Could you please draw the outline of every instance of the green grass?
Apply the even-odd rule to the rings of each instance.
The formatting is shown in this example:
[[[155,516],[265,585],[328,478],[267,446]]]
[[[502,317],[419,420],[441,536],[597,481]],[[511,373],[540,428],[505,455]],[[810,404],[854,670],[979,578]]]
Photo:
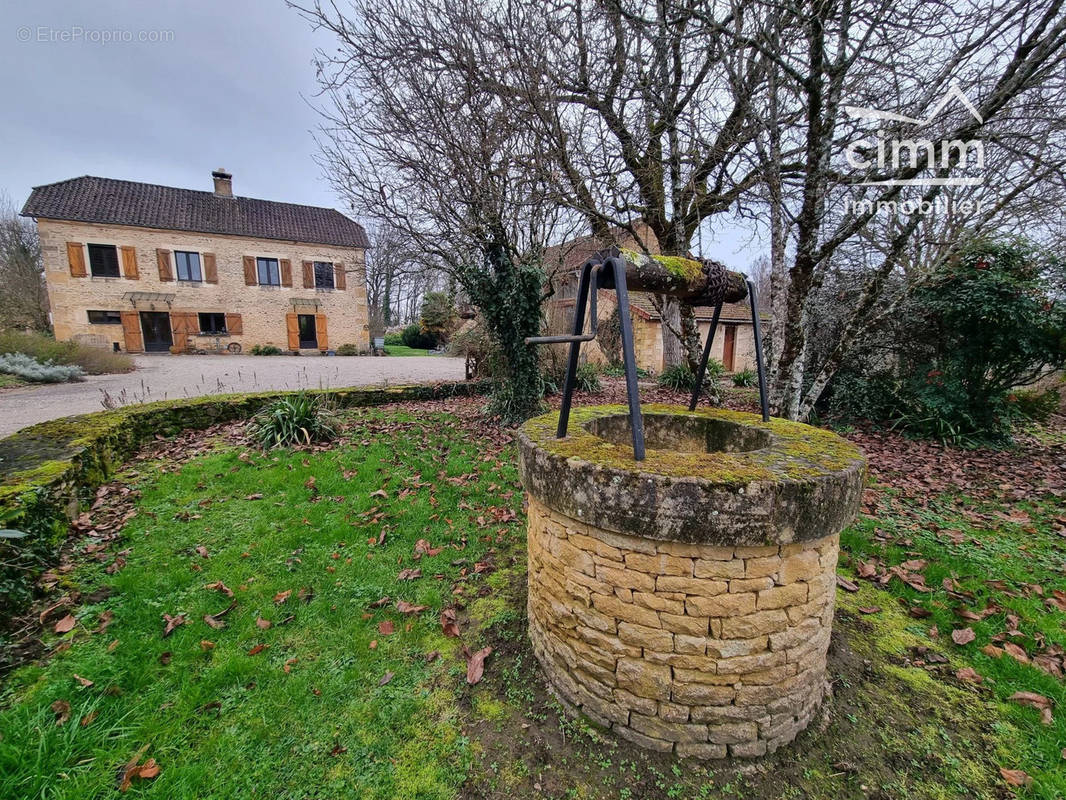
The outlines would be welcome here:
[[[990,703],[995,717],[1016,726],[1023,734],[1012,762],[1000,766],[1024,770],[1036,779],[1030,795],[1048,800],[1066,797],[1066,690],[1063,680],[1006,654],[994,657],[981,652],[984,645],[1011,642],[1023,648],[1029,657],[1050,649],[1066,647],[1066,613],[1044,600],[1055,590],[1066,591],[1066,540],[1059,535],[1063,527],[1063,504],[1052,500],[1011,503],[979,502],[965,496],[941,495],[928,498],[924,505],[899,499],[892,490],[881,495],[878,511],[842,533],[842,561],[855,570],[860,559],[868,563],[876,558],[887,568],[913,559],[928,562],[920,570],[930,591],[922,592],[894,578],[880,591],[877,604],[900,603],[925,610],[927,617],[909,620],[908,629],[921,635],[929,643],[933,640],[951,656],[950,672],[970,666],[983,678],[982,686],[973,690]],[[1017,691],[1034,692],[1054,700],[1054,722],[1042,725],[1038,711],[1007,701]],[[969,627],[977,634],[974,641],[959,647],[950,639],[952,631]],[[981,620],[966,619],[959,611],[979,612],[999,608]],[[1018,617],[1016,628],[1008,624],[1008,614]]]
[[[111,797],[117,768],[145,746],[163,769],[157,779],[136,785],[131,795],[163,798],[452,797],[469,757],[451,694],[465,668],[455,654],[456,640],[442,637],[439,610],[453,603],[453,584],[472,596],[486,582],[472,565],[485,558],[495,535],[517,535],[515,524],[495,524],[487,532],[475,521],[491,506],[515,506],[518,496],[499,496],[517,480],[512,464],[483,461],[478,439],[460,433],[453,418],[437,415],[414,425],[401,415],[389,416],[385,436],[381,412],[367,412],[347,434],[354,444],[318,454],[278,451],[241,461],[241,450],[225,447],[167,474],[151,461],[129,479],[144,492],[121,546],[131,548],[125,569],[107,576],[102,563],[84,564],[69,576],[70,586],[87,592],[105,583],[115,589],[111,599],[78,609],[73,645],[44,664],[27,667],[12,675],[0,704],[0,796],[66,798]],[[219,580],[232,589],[237,603],[218,631],[201,620],[226,608],[230,599],[203,586]],[[163,639],[163,615],[181,612],[191,621]],[[421,537],[444,551],[414,562],[413,547]],[[51,705],[61,699],[71,703],[70,722],[57,727]],[[430,608],[406,617],[394,609],[398,599]],[[406,567],[422,567],[422,579],[400,582],[396,575]],[[91,633],[104,610],[116,615],[105,633]],[[382,636],[377,625],[391,620],[396,632]],[[386,608],[368,607],[384,595],[392,599]],[[275,594],[292,591],[284,605],[274,604]],[[259,617],[276,623],[265,631],[255,625]],[[95,682],[92,687],[80,687],[75,674]],[[442,652],[443,658],[427,664],[427,653]],[[84,727],[78,722],[95,711],[96,717]]]
[[[2,373],[0,373],[0,389],[16,388],[28,385],[27,382],[13,375]]]
[[[410,356],[424,356],[428,355],[429,351],[424,349],[412,348],[402,345],[386,345],[387,356],[399,356],[403,357]]]
[[[177,466],[168,457],[139,461],[119,478],[137,491],[135,514],[102,562],[83,552],[61,589],[87,595],[105,584],[114,590],[107,599],[73,608],[79,624],[72,635],[46,637],[55,654],[13,673],[0,691],[0,798],[91,798],[116,796],[116,770],[142,749],[162,767],[154,781],[135,782],[129,796],[181,800],[205,797],[246,798],[712,798],[782,800],[882,797],[939,800],[1010,796],[997,768],[1024,769],[1035,781],[1018,795],[1043,800],[1066,797],[1066,700],[1062,681],[1007,657],[992,659],[979,652],[1015,613],[1028,653],[1066,644],[1066,614],[1048,607],[1032,587],[1062,590],[1066,548],[1062,504],[1049,500],[1001,503],[943,494],[909,500],[893,488],[878,489],[878,507],[842,534],[842,573],[853,575],[859,558],[891,565],[922,558],[929,592],[919,592],[893,579],[884,588],[858,578],[859,593],[840,592],[828,673],[835,690],[827,715],[792,745],[757,764],[681,762],[641,751],[581,720],[569,720],[545,690],[526,637],[523,527],[514,451],[452,414],[408,407],[345,412],[341,439],[325,450],[260,452],[214,440],[204,452]],[[495,647],[481,684],[468,688],[458,641],[441,635],[440,609],[459,606],[464,641],[473,651],[488,643]],[[1054,698],[1054,723],[1043,726],[1036,711],[1005,701],[1018,689]],[[231,599],[204,586],[218,580],[233,590],[236,604],[217,631],[202,619],[226,608]],[[955,609],[965,605],[978,612],[992,602],[1002,609],[977,623],[959,619]],[[164,639],[162,615],[182,613],[190,620]],[[954,672],[969,665],[985,678],[981,686],[960,682]],[[51,705],[60,699],[71,703],[70,720],[58,727]],[[950,631],[971,625],[977,641],[956,647]],[[126,566],[112,576],[105,571],[115,552],[129,548]],[[406,617],[394,607],[398,599],[429,608]],[[974,598],[954,599],[941,584],[946,577]],[[413,559],[418,538],[444,551]],[[927,652],[947,654],[948,664],[915,663]],[[422,578],[398,582],[399,571],[420,567]],[[115,615],[105,632],[94,632],[104,611]],[[927,619],[907,615],[911,606],[929,610]],[[388,620],[396,632],[384,636],[377,627]]]

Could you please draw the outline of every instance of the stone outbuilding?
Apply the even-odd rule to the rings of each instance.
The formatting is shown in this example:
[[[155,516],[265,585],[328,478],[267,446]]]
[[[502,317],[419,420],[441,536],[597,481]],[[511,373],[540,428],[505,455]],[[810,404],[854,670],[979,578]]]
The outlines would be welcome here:
[[[246,352],[255,345],[272,345],[291,352],[323,352],[349,343],[362,352],[370,349],[365,277],[366,232],[359,224],[333,209],[234,196],[231,175],[220,168],[212,173],[215,189],[210,192],[86,176],[34,188],[21,213],[37,220],[54,331],[58,341],[75,340],[128,352]]]

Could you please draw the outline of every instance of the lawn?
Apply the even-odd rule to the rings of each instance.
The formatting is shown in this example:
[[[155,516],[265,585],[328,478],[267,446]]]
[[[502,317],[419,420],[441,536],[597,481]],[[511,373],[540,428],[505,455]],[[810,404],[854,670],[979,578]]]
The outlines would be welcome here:
[[[430,354],[429,350],[409,347],[403,345],[387,345],[386,350],[388,356],[397,356],[401,357],[414,356],[426,356]]]
[[[691,763],[643,753],[584,722],[567,720],[543,686],[525,636],[524,525],[513,450],[506,434],[477,420],[478,401],[459,400],[346,413],[342,439],[332,447],[262,454],[246,443],[241,425],[158,443],[129,465],[97,505],[50,582],[58,582],[42,625],[46,654],[8,676],[0,701],[0,797],[112,797],[127,764],[148,765],[147,777],[131,777],[131,797],[597,798],[950,798],[1026,796],[1046,799],[1066,797],[1066,700],[1061,673],[1065,612],[1066,518],[1060,501],[1062,444],[1036,442],[1005,456],[961,455],[888,437],[852,435],[876,463],[862,518],[843,535],[842,578],[829,668],[835,695],[824,716],[792,746],[755,764]],[[492,646],[481,681],[468,684],[468,655]],[[1020,690],[1051,700],[1051,717],[1009,699]],[[974,641],[955,645],[952,632],[971,627]],[[445,626],[454,611],[460,638],[445,635]],[[167,618],[181,622],[164,636]]]

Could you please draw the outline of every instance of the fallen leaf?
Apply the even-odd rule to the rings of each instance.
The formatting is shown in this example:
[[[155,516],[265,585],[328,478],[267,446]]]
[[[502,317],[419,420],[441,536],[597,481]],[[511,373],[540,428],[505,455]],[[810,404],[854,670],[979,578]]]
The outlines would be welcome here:
[[[264,495],[261,493],[254,493],[246,496],[245,499],[250,501],[253,500],[257,500],[262,499]]]
[[[858,611],[863,614],[875,614],[881,612],[881,607],[877,606],[865,606],[861,607],[858,607]]]
[[[951,636],[956,645],[962,646],[975,640],[976,635],[972,628],[968,627],[965,628],[953,630]]]
[[[230,589],[221,581],[217,581],[215,582],[204,585],[204,589],[211,590],[216,590],[221,592],[230,598],[234,597],[234,592]]]
[[[394,676],[394,672],[387,671],[378,682],[378,686],[384,686],[392,680]]]
[[[422,555],[435,556],[443,551],[443,547],[433,548],[427,540],[423,539],[418,539],[414,547],[413,556],[416,559],[421,558]]]
[[[394,631],[394,623],[390,620],[385,620],[378,623],[378,630],[381,635],[391,635]]]
[[[114,612],[110,610],[106,610],[100,614],[99,623],[94,632],[97,633],[101,633],[105,632],[107,628],[114,620]]]
[[[54,627],[54,631],[61,634],[69,632],[76,626],[76,618],[72,615],[68,614],[56,623]]]
[[[159,656],[159,663],[165,666],[171,663],[172,656],[171,652],[168,651],[163,653]]]
[[[195,548],[196,552],[203,558],[209,558],[209,552],[205,546],[200,545]]]
[[[98,710],[93,710],[88,714],[82,717],[80,721],[80,727],[86,727],[92,723],[96,718],[98,714]]]
[[[224,621],[218,619],[214,616],[206,613],[203,617],[204,622],[214,629],[220,629],[225,628],[226,624]]]
[[[976,672],[972,667],[965,667],[956,671],[955,675],[960,680],[971,683],[977,684],[981,684],[983,680],[982,676]]]
[[[176,627],[187,624],[188,621],[183,613],[174,616],[164,613],[163,616],[166,624],[164,629],[163,636],[164,638],[169,636]]]
[[[272,623],[268,620],[264,619],[260,617],[257,617],[255,625],[261,630],[265,630],[270,628]]]
[[[75,673],[72,677],[81,685],[86,688],[93,686],[94,682],[90,680],[80,676]]]
[[[248,651],[247,654],[249,656],[254,656],[258,654],[270,646],[266,644],[257,644]]]
[[[400,599],[396,604],[396,607],[398,611],[404,614],[410,614],[419,613],[428,609],[428,606],[422,605],[416,605]]]
[[[1019,770],[1006,769],[1001,767],[999,770],[1002,776],[1007,783],[1014,786],[1027,786],[1032,783],[1032,778],[1026,772]]]
[[[215,648],[215,644],[209,640],[201,640],[200,644],[202,651],[206,652]]]
[[[65,700],[58,700],[51,703],[51,708],[55,715],[55,724],[60,727],[69,720],[71,708],[70,703]]]
[[[1026,664],[1030,662],[1030,660],[1025,650],[1014,643],[1006,642],[1003,645],[1003,650],[1017,661],[1020,663]]]
[[[118,788],[120,792],[124,792],[128,791],[134,778],[139,778],[141,769],[140,760],[143,755],[147,752],[149,745],[145,744],[121,769],[119,773],[119,783]],[[154,760],[150,761],[154,765]]]
[[[859,588],[858,584],[854,582],[837,575],[836,577],[837,585],[841,588],[851,593],[858,592]]]
[[[388,498],[388,495],[386,491],[382,489],[380,489],[373,492],[368,496],[375,497]]]
[[[279,605],[285,603],[292,593],[292,590],[287,590],[285,591],[279,592],[275,595],[273,599],[275,604]]]
[[[1024,691],[1018,691],[1011,695],[1008,699],[1016,703],[1033,708],[1041,712],[1041,720],[1043,724],[1048,725],[1052,724],[1053,720],[1052,711],[1053,701],[1049,698],[1036,693]]]
[[[492,646],[486,646],[472,655],[468,660],[466,680],[469,685],[476,685],[483,677],[485,659],[493,652]]]
[[[397,576],[397,580],[412,580],[420,578],[422,575],[421,569],[412,569],[408,568],[401,571]]]
[[[441,613],[440,618],[443,634],[448,637],[460,637],[460,632],[457,625],[457,615],[454,608],[444,608]]]

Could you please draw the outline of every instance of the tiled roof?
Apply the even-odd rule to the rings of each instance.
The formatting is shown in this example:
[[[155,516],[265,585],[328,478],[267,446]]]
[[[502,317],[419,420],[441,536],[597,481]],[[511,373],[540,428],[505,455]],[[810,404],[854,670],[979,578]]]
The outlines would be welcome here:
[[[300,205],[241,197],[225,197],[209,192],[88,176],[84,176],[34,188],[21,213],[25,216],[72,221],[242,236],[359,248],[367,248],[369,244],[365,230],[360,225],[334,209]]]

